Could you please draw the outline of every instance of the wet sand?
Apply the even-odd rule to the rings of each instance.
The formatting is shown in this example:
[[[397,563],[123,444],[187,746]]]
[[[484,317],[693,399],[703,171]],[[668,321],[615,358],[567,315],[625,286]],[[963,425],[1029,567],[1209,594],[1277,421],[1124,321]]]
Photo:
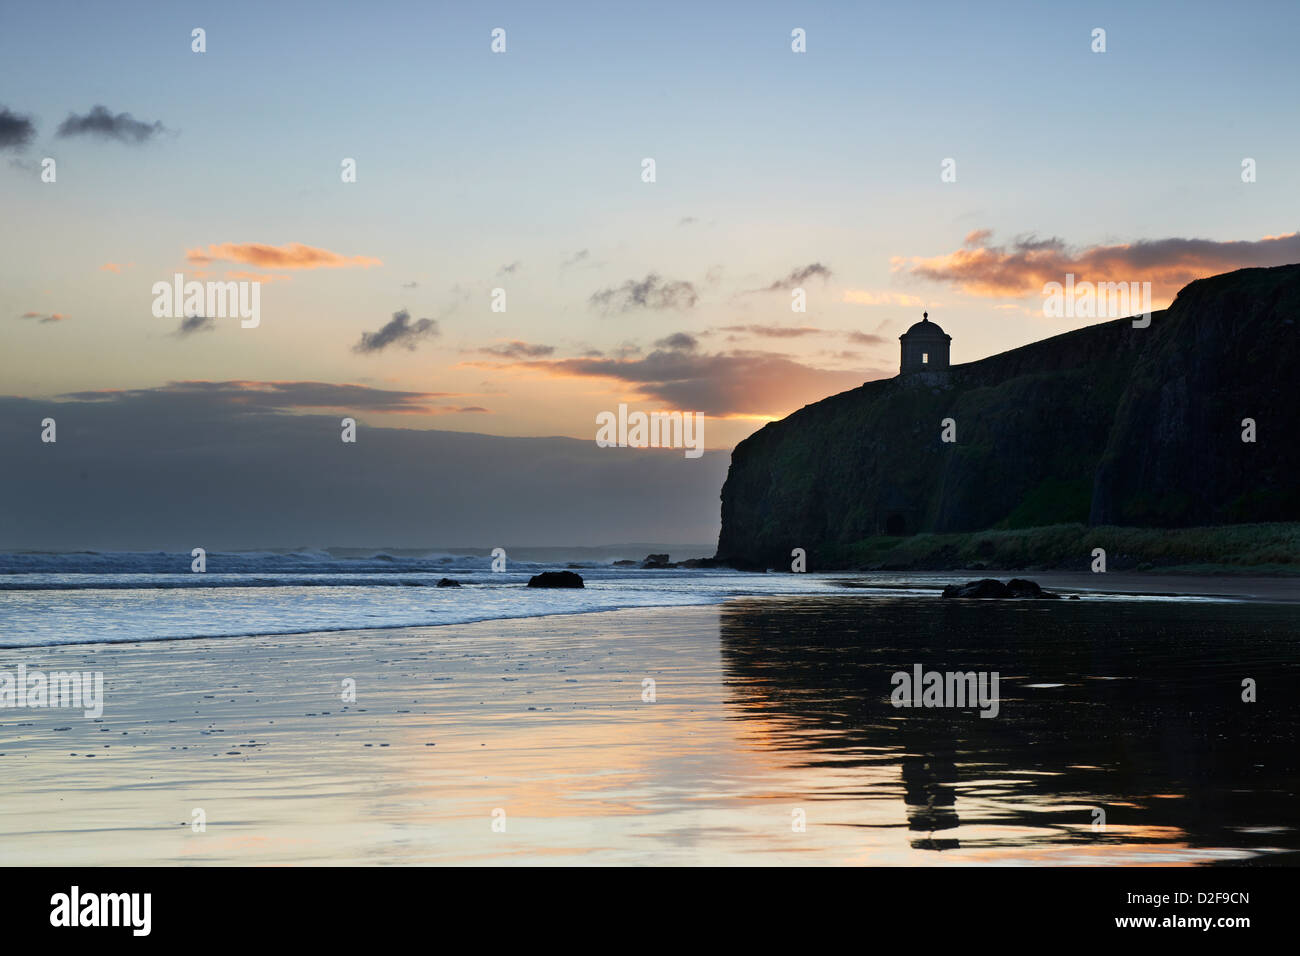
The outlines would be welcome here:
[[[1296,849],[1294,798],[1283,794],[1294,727],[1234,700],[1239,661],[1278,704],[1277,668],[1295,670],[1294,609],[1278,605],[1114,610],[1095,602],[1014,602],[953,611],[950,601],[846,598],[746,599],[719,607],[647,609],[437,627],[22,650],[28,668],[103,670],[106,702],[99,721],[65,710],[0,710],[0,864],[879,864],[1176,864],[1242,861]],[[910,661],[1003,669],[1001,717],[982,721],[975,712],[898,711],[889,706],[888,671]],[[1133,637],[1168,619],[1183,635],[1208,634],[1208,644],[1136,654]],[[1199,737],[1201,720],[1169,716],[1208,692],[1219,709],[1204,715],[1235,757]],[[1164,661],[1166,678],[1148,694],[1123,691],[1149,667],[1149,658]],[[1279,744],[1236,746],[1257,722],[1275,727]],[[1118,636],[1124,649],[1108,660],[1076,646]],[[1168,748],[1212,766],[1169,765]],[[1092,807],[1108,807],[1108,828],[1094,830]],[[345,679],[355,680],[356,702],[342,700]],[[1214,647],[1240,638],[1255,651]],[[655,702],[643,701],[645,679],[654,680]],[[197,808],[207,817],[204,833],[191,826]],[[18,651],[5,651],[0,667],[14,667]],[[1034,649],[1059,632],[1060,646]]]

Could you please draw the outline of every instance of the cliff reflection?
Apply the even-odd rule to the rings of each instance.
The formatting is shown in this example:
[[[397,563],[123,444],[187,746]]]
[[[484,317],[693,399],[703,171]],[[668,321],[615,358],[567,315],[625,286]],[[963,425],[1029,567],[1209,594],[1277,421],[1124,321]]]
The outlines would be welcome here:
[[[764,722],[764,745],[779,753],[818,790],[821,768],[858,769],[858,785],[821,794],[838,799],[903,801],[894,826],[905,825],[915,849],[944,850],[1151,844],[1280,853],[1300,849],[1290,797],[1300,774],[1293,743],[1299,724],[1300,668],[1295,667],[1300,626],[1295,609],[1284,605],[1081,601],[1039,602],[959,602],[928,598],[843,598],[729,603],[721,614],[721,653],[733,717]],[[900,709],[890,703],[891,675],[918,664],[929,670],[998,672],[1001,676],[999,716],[983,719],[976,708]],[[1242,702],[1241,683],[1247,676],[1267,690],[1256,703]]]

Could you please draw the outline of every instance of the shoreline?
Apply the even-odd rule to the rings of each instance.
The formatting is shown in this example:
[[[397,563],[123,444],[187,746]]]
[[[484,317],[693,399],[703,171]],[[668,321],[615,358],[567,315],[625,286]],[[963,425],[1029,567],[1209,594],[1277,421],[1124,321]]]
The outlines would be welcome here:
[[[955,571],[895,574],[880,572],[818,572],[819,576],[840,584],[843,592],[803,593],[795,591],[705,598],[687,604],[677,600],[671,603],[571,609],[491,616],[469,620],[404,624],[346,625],[285,631],[263,630],[215,634],[109,638],[27,644],[0,643],[0,653],[45,648],[107,647],[135,644],[163,644],[207,640],[229,641],[250,638],[295,638],[316,634],[348,634],[415,628],[440,628],[643,610],[656,611],[679,607],[690,608],[721,607],[733,600],[836,600],[854,592],[890,592],[923,590],[936,592],[935,599],[945,585],[992,576],[1002,578],[1021,576],[1024,572]],[[1108,572],[1101,576],[1085,572],[1050,571],[1033,574],[1030,578],[1051,592],[1096,597],[1173,600],[1181,598],[1265,604],[1300,604],[1300,583],[1286,577],[1256,576],[1223,577],[1199,575],[1173,577],[1142,572]],[[779,572],[753,572],[768,577]],[[871,577],[890,579],[875,584]]]

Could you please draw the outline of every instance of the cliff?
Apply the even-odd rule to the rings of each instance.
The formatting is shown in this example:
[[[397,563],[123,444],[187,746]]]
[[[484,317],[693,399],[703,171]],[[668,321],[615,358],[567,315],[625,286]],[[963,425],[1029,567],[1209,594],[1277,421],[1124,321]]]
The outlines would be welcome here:
[[[1022,528],[1067,523],[1169,527],[1300,520],[1300,408],[1296,393],[1300,307],[1300,265],[1244,270],[1192,282],[1143,329],[1126,318],[1095,325],[951,369],[946,384],[935,385],[904,378],[875,381],[817,402],[761,429],[736,447],[723,490],[718,558],[744,566],[788,567],[792,548],[805,548],[810,570],[847,566],[853,544],[878,535]],[[1242,442],[1242,419],[1256,421],[1257,441]],[[941,420],[956,423],[956,442],[941,441]]]

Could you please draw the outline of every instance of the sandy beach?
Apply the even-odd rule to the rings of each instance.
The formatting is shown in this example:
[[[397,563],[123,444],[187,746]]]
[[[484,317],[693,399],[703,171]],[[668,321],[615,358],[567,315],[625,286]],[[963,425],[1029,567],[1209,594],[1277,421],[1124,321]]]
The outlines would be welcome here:
[[[432,628],[74,647],[25,652],[29,668],[103,670],[106,705],[100,722],[53,710],[6,711],[0,768],[0,863],[15,864],[585,862],[641,859],[649,851],[665,861],[692,861],[690,832],[704,833],[731,812],[709,789],[721,779],[750,777],[757,768],[742,758],[731,768],[718,762],[719,750],[733,751],[734,734],[718,694],[717,608],[643,614],[620,612]],[[660,690],[656,704],[642,703],[642,678],[654,674]],[[341,701],[343,680],[356,680],[356,703]],[[206,833],[191,829],[193,809],[206,812]],[[506,811],[505,833],[492,831],[493,809]],[[663,845],[663,832],[672,831],[681,845]]]
[[[951,631],[949,601],[755,598],[715,607],[644,609],[422,628],[22,649],[28,669],[103,671],[106,703],[99,720],[66,710],[7,710],[0,714],[0,864],[389,864],[393,863],[730,864],[1190,863],[1237,860],[1290,849],[1295,833],[1213,841],[1189,838],[1187,816],[1162,810],[1182,800],[1158,769],[1124,793],[1101,781],[1104,757],[1067,752],[1078,744],[1032,729],[1052,694],[1078,691],[1082,726],[1104,712],[1106,694],[1142,670],[1140,661],[1105,662],[1095,680],[1046,681],[1076,665],[1006,650],[1022,667],[975,659],[1004,669],[1004,721],[983,721],[972,713],[932,717],[888,708],[887,667],[967,653],[932,642],[902,650],[890,614]],[[1003,766],[999,754],[1035,734],[1063,749],[1059,766]],[[1060,615],[1065,601],[972,610],[993,627],[1023,628],[1026,613]],[[1215,605],[1228,623],[1245,608],[1263,615],[1251,630],[1275,634],[1295,614],[1282,605]],[[1169,684],[1186,690],[1221,666],[1222,652],[1200,661],[1193,651]],[[1089,806],[1134,806],[1131,822],[1117,809],[1104,836],[1092,831]],[[1068,602],[1070,614],[1116,615],[1096,602]],[[1241,825],[1268,834],[1274,821],[1244,816]],[[1260,668],[1280,659],[1271,643],[1257,654]],[[881,626],[870,651],[862,627]],[[346,680],[355,681],[356,700],[342,699]],[[646,679],[654,680],[654,701],[643,700]],[[1140,713],[1126,733],[1142,737]],[[201,808],[207,829],[191,825]],[[1063,786],[1042,786],[1056,772]]]

